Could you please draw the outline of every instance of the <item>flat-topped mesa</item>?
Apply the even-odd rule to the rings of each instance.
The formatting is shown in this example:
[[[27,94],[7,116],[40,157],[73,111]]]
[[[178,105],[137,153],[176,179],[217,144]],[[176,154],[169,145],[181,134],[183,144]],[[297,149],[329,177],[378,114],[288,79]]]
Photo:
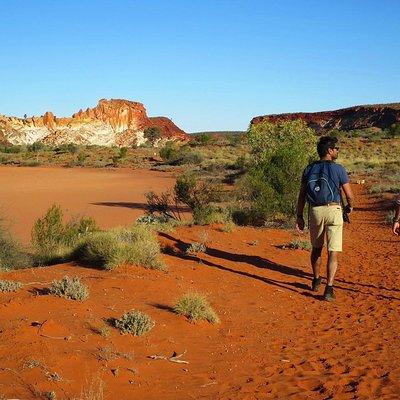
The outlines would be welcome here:
[[[111,125],[115,131],[119,133],[129,129],[138,130],[136,129],[141,129],[145,126],[148,119],[144,105],[142,103],[119,99],[110,99],[112,100],[101,99],[96,107],[92,108],[88,108],[84,111],[80,110],[79,112],[72,115],[72,118],[76,120],[100,120]]]
[[[12,144],[29,144],[39,140],[50,145],[59,145],[65,143],[128,146],[139,145],[145,142],[144,129],[152,127],[159,127],[162,138],[173,140],[188,140],[189,136],[169,119],[164,117],[149,118],[146,113],[146,109],[142,103],[121,99],[101,99],[95,108],[88,108],[84,111],[80,110],[71,117],[56,117],[52,112],[48,111],[41,117],[20,118],[14,117],[0,116],[0,139]]]
[[[265,121],[276,122],[280,120],[293,120],[300,119],[305,121],[309,127],[314,128],[317,132],[321,132],[333,129],[346,130],[362,129],[376,127],[376,128],[385,129],[396,123],[400,123],[400,106],[398,102],[391,104],[373,105],[361,106],[357,106],[331,111],[326,111],[310,113],[305,113],[301,112],[297,113],[273,114],[255,117],[251,120],[251,124],[257,124]]]

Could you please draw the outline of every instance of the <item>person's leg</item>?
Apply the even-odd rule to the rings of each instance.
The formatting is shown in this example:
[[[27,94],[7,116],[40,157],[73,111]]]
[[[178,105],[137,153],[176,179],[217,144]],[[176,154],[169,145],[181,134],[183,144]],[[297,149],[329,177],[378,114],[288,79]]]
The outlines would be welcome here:
[[[327,284],[324,295],[325,300],[331,301],[335,301],[335,295],[333,289],[333,284],[335,276],[338,266],[338,255],[342,250],[342,238],[343,224],[342,211],[341,207],[331,207],[329,211],[329,216],[327,225],[326,229],[327,235],[328,252],[327,271],[328,278],[327,279]]]
[[[320,271],[322,247],[321,248],[315,247],[312,248],[311,257],[311,263],[313,271],[314,278],[313,278],[311,287],[312,291],[316,292],[319,290],[321,283]]]
[[[310,233],[310,238],[312,246],[311,259],[311,264],[313,271],[314,276],[311,287],[313,291],[318,291],[321,283],[320,270],[322,249],[324,244],[324,240],[325,232],[324,226],[323,207],[311,207],[310,212],[310,219],[309,223]]]
[[[337,251],[328,251],[327,272],[327,285],[332,286],[333,286],[334,278],[337,270],[338,264],[338,258],[339,252]]]
[[[322,247],[320,248],[313,247],[312,249],[311,256],[311,263],[313,271],[314,278],[319,278],[320,274],[321,259]]]

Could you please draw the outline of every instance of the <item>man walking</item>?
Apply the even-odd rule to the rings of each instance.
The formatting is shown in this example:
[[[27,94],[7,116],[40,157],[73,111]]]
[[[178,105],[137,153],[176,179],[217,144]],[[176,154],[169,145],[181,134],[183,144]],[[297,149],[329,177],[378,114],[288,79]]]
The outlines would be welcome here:
[[[333,289],[333,284],[338,264],[338,253],[342,251],[343,212],[341,202],[341,190],[343,189],[347,202],[344,213],[348,214],[352,211],[353,197],[348,176],[343,166],[334,163],[338,156],[337,137],[321,137],[317,145],[317,149],[320,160],[313,163],[306,167],[303,173],[301,186],[298,198],[297,209],[297,229],[302,232],[305,226],[303,214],[306,200],[309,204],[309,219],[310,237],[312,246],[311,261],[313,272],[312,290],[317,292],[321,284],[320,269],[322,249],[324,245],[325,235],[327,240],[328,257],[327,266],[327,283],[324,294],[324,299],[328,301],[335,301],[335,295]]]

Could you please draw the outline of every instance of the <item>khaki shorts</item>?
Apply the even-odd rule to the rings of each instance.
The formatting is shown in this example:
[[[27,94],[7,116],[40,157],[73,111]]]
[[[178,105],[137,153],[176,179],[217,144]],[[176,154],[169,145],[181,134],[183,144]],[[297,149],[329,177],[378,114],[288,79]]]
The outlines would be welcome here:
[[[324,245],[324,239],[326,234],[328,251],[335,251],[342,252],[343,220],[342,209],[340,205],[325,205],[321,206],[310,206],[310,220],[309,224],[310,228],[310,237],[312,246],[316,248],[322,248]]]

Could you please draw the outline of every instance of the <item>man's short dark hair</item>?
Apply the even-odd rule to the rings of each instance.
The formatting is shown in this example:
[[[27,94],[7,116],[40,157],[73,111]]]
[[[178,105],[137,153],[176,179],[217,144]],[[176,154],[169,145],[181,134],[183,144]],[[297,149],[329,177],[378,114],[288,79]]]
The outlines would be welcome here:
[[[328,154],[328,150],[331,149],[335,148],[338,141],[337,137],[324,136],[319,139],[317,146],[317,151],[319,156],[322,157],[326,156]]]

